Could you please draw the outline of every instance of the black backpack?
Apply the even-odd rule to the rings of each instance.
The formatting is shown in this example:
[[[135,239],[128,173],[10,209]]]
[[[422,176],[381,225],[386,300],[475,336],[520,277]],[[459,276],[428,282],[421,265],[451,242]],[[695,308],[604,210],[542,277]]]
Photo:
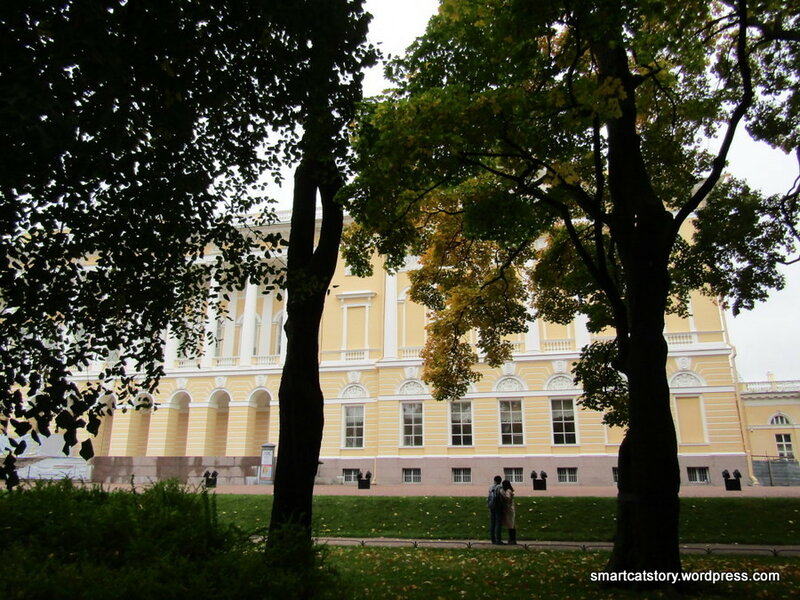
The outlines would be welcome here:
[[[496,484],[490,488],[487,498],[487,506],[490,510],[494,510],[502,508],[502,500],[500,490],[500,485]]]

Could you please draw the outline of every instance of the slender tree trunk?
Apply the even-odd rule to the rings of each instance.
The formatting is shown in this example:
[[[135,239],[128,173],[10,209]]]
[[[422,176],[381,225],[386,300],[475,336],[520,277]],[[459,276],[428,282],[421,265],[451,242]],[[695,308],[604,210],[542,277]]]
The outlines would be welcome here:
[[[342,210],[333,199],[341,184],[341,178],[333,165],[304,161],[296,170],[287,271],[287,320],[285,325],[287,348],[279,393],[280,433],[275,474],[274,497],[270,527],[270,542],[284,546],[289,554],[311,546],[311,533],[313,488],[317,470],[324,423],[323,410],[323,396],[319,380],[319,328],[326,295],[337,261],[343,221]],[[315,240],[317,190],[322,200],[323,218],[319,239]]]

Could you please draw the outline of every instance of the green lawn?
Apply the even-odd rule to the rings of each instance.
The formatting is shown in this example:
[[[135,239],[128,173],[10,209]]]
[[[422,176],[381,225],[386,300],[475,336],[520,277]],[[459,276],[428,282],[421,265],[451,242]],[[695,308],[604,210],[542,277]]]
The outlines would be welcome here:
[[[328,549],[327,563],[338,569],[349,588],[345,596],[357,600],[394,598],[409,599],[466,599],[499,598],[506,600],[531,598],[569,600],[672,598],[676,596],[658,591],[624,591],[602,587],[590,581],[591,573],[601,571],[608,557],[607,553],[561,552],[511,552],[500,550],[451,550],[411,548],[338,547]],[[726,572],[752,575],[757,572],[780,573],[780,582],[695,583],[682,590],[688,597],[750,600],[755,598],[794,599],[800,586],[800,563],[795,559],[701,556],[686,556],[682,561],[687,572]]]
[[[137,494],[78,488],[65,482],[0,494],[0,578],[3,582],[2,598],[54,600],[139,599],[143,598],[261,600],[266,598],[401,599],[539,598],[580,599],[609,598],[669,598],[657,592],[639,593],[602,588],[589,577],[603,568],[609,553],[486,548],[472,549],[350,547],[324,546],[310,553],[289,553],[285,546],[270,547],[253,540],[252,533],[265,530],[272,497],[191,494],[174,482],[165,482]],[[318,535],[387,536],[422,538],[483,538],[486,516],[482,498],[319,497],[315,501]],[[724,499],[685,500],[684,530],[705,541],[796,543],[799,500]],[[800,562],[796,557],[693,555],[682,557],[685,571],[746,574],[778,572],[781,581],[692,584],[685,592],[696,598],[795,598],[800,587]],[[524,524],[523,539],[603,539],[612,529],[613,499],[579,498],[533,498],[520,500],[520,526]],[[294,559],[321,552],[322,561]]]
[[[488,525],[484,498],[345,496],[315,496],[314,507],[315,535],[322,537],[394,537],[415,539],[485,539]],[[800,498],[691,498],[682,500],[681,539],[683,543],[800,544]],[[519,540],[584,541],[608,541],[613,535],[615,508],[615,498],[526,497],[517,499],[517,527]],[[216,497],[221,519],[248,530],[268,525],[272,498],[268,496],[220,495]]]

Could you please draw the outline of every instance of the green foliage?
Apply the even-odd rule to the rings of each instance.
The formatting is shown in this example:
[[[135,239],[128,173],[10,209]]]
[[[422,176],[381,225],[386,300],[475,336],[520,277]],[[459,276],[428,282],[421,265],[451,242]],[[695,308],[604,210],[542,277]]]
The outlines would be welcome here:
[[[784,205],[780,197],[763,198],[740,182],[730,181],[718,185],[705,204],[697,212],[693,243],[681,246],[673,276],[678,284],[703,280],[710,295],[732,299],[732,309],[734,316],[742,310],[752,309],[755,304],[766,299],[771,289],[783,289],[784,277],[773,268],[795,252],[797,243],[786,235],[782,211]]]
[[[686,1],[652,2],[603,2],[444,0],[424,35],[386,69],[398,87],[364,105],[353,135],[358,176],[348,190],[348,207],[356,223],[348,238],[347,260],[361,268],[373,251],[386,255],[390,270],[398,267],[407,253],[422,257],[411,295],[436,312],[429,329],[425,376],[439,398],[457,398],[475,376],[469,364],[475,353],[462,339],[471,328],[478,331],[480,351],[497,361],[508,355],[505,335],[525,329],[528,314],[564,324],[584,312],[594,333],[612,327],[618,338],[614,367],[630,377],[632,327],[663,330],[659,311],[688,315],[690,290],[724,296],[737,310],[749,308],[782,281],[775,267],[795,250],[797,202],[767,199],[722,174],[731,139],[744,121],[764,139],[787,150],[796,148],[798,125],[798,16],[785,1],[751,3]],[[618,386],[595,385],[584,400],[589,404],[612,405],[621,402]],[[659,291],[646,320],[640,302],[658,280]],[[506,295],[492,287],[499,274],[513,283]],[[707,151],[707,138],[718,135],[724,140],[715,156]],[[613,388],[615,396],[602,401],[600,394]]]
[[[226,318],[226,300],[220,292],[241,289],[250,281],[277,288],[284,284],[284,270],[272,259],[284,241],[264,228],[276,220],[264,191],[264,181],[278,178],[281,166],[323,146],[340,163],[347,145],[344,131],[361,93],[361,67],[375,58],[364,41],[368,20],[358,0],[327,2],[192,2],[155,0],[68,2],[3,3],[0,7],[0,81],[3,160],[0,164],[0,253],[4,261],[0,286],[0,429],[13,439],[29,433],[36,439],[56,429],[64,434],[67,448],[75,444],[77,429],[96,433],[102,416],[114,408],[134,407],[141,393],[154,391],[164,371],[163,336],[168,328],[187,356],[196,356],[202,345],[209,302]],[[97,380],[79,387],[72,378],[97,361],[106,363]],[[0,471],[13,484],[13,457],[9,456]],[[82,454],[92,455],[89,441]]]
[[[604,342],[595,342],[582,348],[580,359],[573,367],[572,371],[575,376],[575,381],[584,390],[578,402],[586,408],[604,413],[603,422],[611,426],[624,427],[628,422],[628,388],[627,381],[620,371],[614,367],[618,358],[617,345],[614,340]]]
[[[340,582],[318,549],[307,549],[308,559],[304,568],[289,568],[276,566],[283,553],[251,540],[251,532],[218,521],[215,497],[206,493],[185,492],[176,482],[159,483],[142,493],[108,492],[98,487],[85,489],[63,482],[55,484],[42,484],[0,495],[0,527],[4,542],[0,551],[0,573],[9,597],[51,599],[92,598],[244,598],[324,598],[339,597]]]

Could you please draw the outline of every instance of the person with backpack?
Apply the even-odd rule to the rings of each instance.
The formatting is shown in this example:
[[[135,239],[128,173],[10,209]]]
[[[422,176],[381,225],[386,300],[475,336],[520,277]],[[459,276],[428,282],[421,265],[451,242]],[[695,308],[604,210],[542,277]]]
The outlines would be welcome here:
[[[490,486],[487,498],[487,504],[490,514],[490,536],[492,544],[503,544],[501,537],[502,531],[503,509],[502,480],[501,476],[494,476],[494,483]]]

